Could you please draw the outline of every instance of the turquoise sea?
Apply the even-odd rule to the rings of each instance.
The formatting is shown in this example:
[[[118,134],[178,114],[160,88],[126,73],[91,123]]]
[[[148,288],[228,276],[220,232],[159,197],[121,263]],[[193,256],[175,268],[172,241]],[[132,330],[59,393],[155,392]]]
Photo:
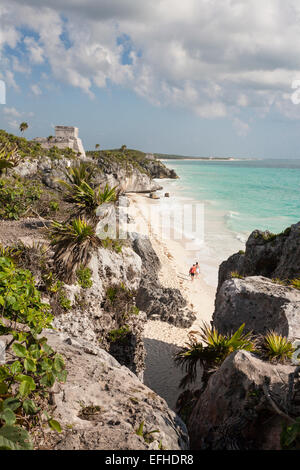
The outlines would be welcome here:
[[[238,249],[243,249],[246,239],[253,230],[258,229],[279,233],[288,226],[300,220],[300,160],[258,160],[236,161],[217,161],[163,160],[169,168],[174,168],[181,179],[167,182],[163,189],[170,191],[173,204],[178,204],[186,200],[191,200],[204,203],[205,211],[205,246],[199,250],[199,256],[204,257],[207,266],[212,268],[213,264],[221,262]],[[214,280],[210,279],[215,285],[216,279],[216,273],[214,272]]]

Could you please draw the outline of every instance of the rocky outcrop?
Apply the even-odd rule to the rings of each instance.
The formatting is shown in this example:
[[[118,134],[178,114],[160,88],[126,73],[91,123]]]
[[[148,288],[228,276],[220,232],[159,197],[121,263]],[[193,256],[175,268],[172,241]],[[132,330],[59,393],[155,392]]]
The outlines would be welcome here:
[[[253,331],[254,334],[264,334],[269,330],[273,330],[282,335],[289,337],[292,341],[296,339],[300,339],[300,291],[292,288],[277,284],[264,277],[255,276],[242,279],[235,278],[224,282],[217,294],[215,304],[215,311],[213,315],[213,323],[219,332],[224,334],[235,331],[245,322],[245,331]]]
[[[163,287],[160,283],[158,276],[158,272],[160,268],[160,262],[148,238],[137,234],[131,234],[132,240],[132,246],[134,250],[142,259],[142,276],[140,285],[137,293],[136,302],[137,306],[147,314],[148,318],[160,320],[167,322],[179,327],[187,328],[192,325],[196,318],[193,312],[187,307],[187,303],[178,289],[169,288]]]
[[[49,343],[53,348],[64,356],[68,373],[67,382],[53,390],[56,408],[54,417],[60,422],[63,432],[52,438],[52,449],[59,450],[145,450],[151,449],[187,450],[189,445],[188,435],[185,425],[175,413],[169,409],[165,401],[140,382],[136,376],[125,367],[120,365],[115,359],[102,349],[83,341],[73,339],[53,332],[46,334]],[[141,435],[137,435],[137,431],[143,423]]]
[[[141,164],[144,169],[150,174],[152,178],[158,179],[162,179],[166,178],[171,179],[177,179],[178,177],[175,171],[172,169],[167,168],[163,163],[155,158],[152,154],[148,154]]]
[[[283,418],[275,409],[299,417],[300,409],[300,385],[299,378],[294,379],[295,367],[284,365],[274,365],[262,361],[249,352],[240,351],[230,355],[221,366],[211,377],[204,392],[200,396],[196,405],[193,410],[188,423],[188,427],[191,441],[191,449],[229,450],[236,449],[243,449],[276,450],[280,449],[280,434],[282,430]]]
[[[91,270],[92,287],[83,290],[78,284],[65,286],[67,297],[71,300],[72,308],[60,315],[56,315],[52,325],[59,330],[66,333],[75,338],[82,338],[94,344],[100,344],[104,349],[113,351],[114,356],[131,370],[142,378],[144,367],[144,359],[143,330],[146,317],[143,312],[127,309],[126,301],[121,305],[114,305],[114,298],[128,291],[132,297],[132,306],[134,306],[135,293],[139,286],[141,280],[142,264],[141,260],[130,247],[123,247],[122,251],[118,253],[100,247],[92,256],[88,266]]]
[[[259,275],[270,278],[286,280],[288,279],[292,280],[300,277],[300,222],[287,229],[281,234],[275,235],[268,232],[254,231],[250,236],[246,244],[246,249],[245,253],[239,253],[232,256],[226,261],[221,264],[219,271],[219,279],[218,290],[222,286],[223,282],[231,277],[230,272],[235,271],[244,276],[255,276]]]

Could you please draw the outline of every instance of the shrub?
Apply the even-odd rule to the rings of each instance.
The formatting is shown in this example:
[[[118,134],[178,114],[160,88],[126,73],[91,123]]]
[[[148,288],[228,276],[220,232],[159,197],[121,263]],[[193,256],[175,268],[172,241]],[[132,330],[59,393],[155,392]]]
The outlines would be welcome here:
[[[50,210],[54,212],[60,211],[59,210],[59,202],[57,201],[53,201],[53,200],[49,202]]]
[[[42,426],[42,412],[46,415],[49,426],[57,431],[61,430],[58,422],[49,417],[47,412],[50,406],[47,402],[49,391],[56,381],[65,382],[66,378],[65,364],[62,356],[56,353],[47,343],[47,339],[39,336],[43,328],[51,328],[52,317],[49,306],[41,301],[41,293],[36,289],[34,278],[30,272],[16,267],[12,259],[5,257],[0,257],[0,301],[2,317],[0,324],[0,335],[10,335],[11,339],[6,346],[6,351],[9,356],[9,361],[0,366],[0,450],[25,450],[34,448],[28,431],[37,426]]]
[[[0,176],[2,176],[3,171],[17,166],[19,163],[21,159],[17,151],[17,147],[15,146],[11,149],[8,148],[7,144],[5,145],[1,145],[0,148]]]
[[[273,331],[270,331],[268,334],[260,338],[259,353],[265,358],[271,361],[280,362],[284,362],[292,358],[292,356],[295,351],[295,349],[292,344],[287,338],[280,335]]]
[[[108,337],[109,341],[113,343],[119,341],[123,342],[127,341],[127,338],[131,331],[127,324],[117,329],[111,330],[108,335]]]
[[[0,218],[5,219],[14,219],[16,220],[25,215],[25,213],[30,214],[30,209],[33,208],[35,202],[40,199],[42,192],[40,185],[32,181],[20,178],[4,178],[0,180]]]
[[[299,290],[300,290],[300,279],[295,279],[291,281],[291,286]]]
[[[57,264],[58,268],[58,272],[61,271],[62,276],[71,281],[74,278],[74,274],[81,266],[85,267],[90,259],[92,251],[98,246],[100,246],[100,241],[96,235],[94,227],[83,218],[76,218],[69,223],[63,224],[56,222],[53,223],[50,231],[51,244],[54,249],[54,260]]]
[[[228,335],[219,334],[217,330],[208,326],[205,322],[200,332],[189,332],[189,343],[176,354],[175,359],[176,364],[182,367],[186,371],[186,375],[182,380],[180,386],[184,388],[187,384],[196,380],[198,364],[202,366],[204,370],[204,380],[207,380],[210,374],[234,351],[241,350],[254,351],[254,342],[251,338],[251,333],[245,334],[243,332],[245,325],[243,324],[234,334]],[[196,335],[200,336],[200,341],[197,340]]]
[[[244,278],[244,276],[243,276],[236,271],[234,271],[230,273],[231,278],[245,279]]]
[[[64,184],[67,190],[64,196],[64,200],[75,205],[77,209],[77,214],[83,214],[89,217],[95,217],[96,213],[96,210],[101,204],[111,202],[115,202],[117,198],[116,187],[110,188],[107,184],[102,192],[101,189],[102,188],[94,189],[85,181],[81,181],[80,185],[76,184]]]
[[[93,283],[91,278],[92,272],[90,268],[85,268],[82,264],[79,269],[78,269],[76,273],[78,284],[84,289],[92,287]]]
[[[76,164],[67,169],[65,173],[66,178],[67,182],[61,180],[60,183],[64,185],[69,191],[70,187],[70,186],[75,185],[79,186],[84,182],[88,183],[91,181],[93,168],[92,167],[89,163],[85,162],[80,162]]]

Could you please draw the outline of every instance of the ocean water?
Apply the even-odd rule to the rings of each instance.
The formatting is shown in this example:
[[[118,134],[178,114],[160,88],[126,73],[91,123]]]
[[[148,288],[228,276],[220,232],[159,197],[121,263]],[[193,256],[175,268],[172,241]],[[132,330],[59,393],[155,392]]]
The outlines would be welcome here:
[[[169,190],[171,197],[167,204],[176,212],[180,205],[190,202],[201,203],[204,208],[204,239],[198,246],[194,253],[189,253],[188,262],[198,256],[202,261],[202,271],[209,284],[216,285],[218,265],[231,254],[243,248],[250,233],[255,229],[268,230],[277,234],[290,225],[300,220],[300,160],[273,160],[219,161],[165,160],[165,165],[176,170],[180,180],[168,180],[164,185],[164,192]],[[166,204],[165,200],[161,199],[161,206],[165,211]]]

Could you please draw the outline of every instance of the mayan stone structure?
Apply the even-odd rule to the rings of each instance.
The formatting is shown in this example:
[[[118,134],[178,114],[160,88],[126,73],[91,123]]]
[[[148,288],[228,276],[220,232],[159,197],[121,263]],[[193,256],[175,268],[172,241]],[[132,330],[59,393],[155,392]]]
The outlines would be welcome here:
[[[47,138],[39,137],[32,140],[40,143],[43,148],[49,149],[55,146],[61,149],[70,148],[76,152],[81,154],[81,156],[86,157],[85,151],[81,140],[78,136],[79,132],[78,128],[74,127],[64,126],[55,126],[55,136],[51,136]]]

